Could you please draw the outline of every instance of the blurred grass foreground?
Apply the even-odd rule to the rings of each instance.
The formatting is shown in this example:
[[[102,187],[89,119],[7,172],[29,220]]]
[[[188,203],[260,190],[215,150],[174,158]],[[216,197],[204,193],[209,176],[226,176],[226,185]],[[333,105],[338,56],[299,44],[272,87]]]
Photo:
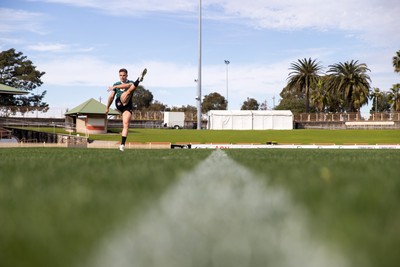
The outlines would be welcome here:
[[[400,182],[397,165],[400,160],[400,153],[395,150],[306,150],[262,149],[217,151],[213,150],[128,150],[121,154],[118,150],[96,149],[31,148],[1,148],[0,153],[0,266],[96,266],[96,259],[106,262],[111,259],[113,266],[144,266],[145,263],[155,263],[164,256],[170,260],[162,266],[189,266],[185,255],[192,251],[190,266],[291,266],[298,264],[302,266],[396,266],[400,260],[397,250],[400,245],[400,210],[396,207],[400,200]],[[140,260],[136,265],[131,256],[141,251],[148,251]],[[107,261],[95,255],[100,255],[108,256]]]

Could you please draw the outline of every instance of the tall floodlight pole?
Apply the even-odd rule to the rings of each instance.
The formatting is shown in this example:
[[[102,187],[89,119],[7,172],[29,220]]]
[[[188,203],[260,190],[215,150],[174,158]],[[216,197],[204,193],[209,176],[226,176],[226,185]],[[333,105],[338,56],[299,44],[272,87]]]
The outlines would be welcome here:
[[[197,98],[196,96],[197,104],[197,129],[200,130],[201,128],[201,97],[202,99],[201,92],[201,81],[202,55],[202,0],[199,0],[199,46],[198,65],[198,69],[197,90]]]
[[[230,110],[228,108],[229,101],[228,100],[228,66],[230,63],[230,61],[226,60],[224,60],[224,61],[226,65],[226,99],[227,103],[226,110]]]

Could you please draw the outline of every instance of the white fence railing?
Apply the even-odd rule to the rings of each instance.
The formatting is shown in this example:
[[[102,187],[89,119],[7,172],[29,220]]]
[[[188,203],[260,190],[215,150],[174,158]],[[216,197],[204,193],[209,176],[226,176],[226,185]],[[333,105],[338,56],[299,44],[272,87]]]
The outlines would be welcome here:
[[[363,117],[358,113],[303,113],[294,115],[294,120],[298,122],[337,122],[360,121],[400,121],[400,112],[392,113],[381,112],[379,113],[373,113],[367,118]]]

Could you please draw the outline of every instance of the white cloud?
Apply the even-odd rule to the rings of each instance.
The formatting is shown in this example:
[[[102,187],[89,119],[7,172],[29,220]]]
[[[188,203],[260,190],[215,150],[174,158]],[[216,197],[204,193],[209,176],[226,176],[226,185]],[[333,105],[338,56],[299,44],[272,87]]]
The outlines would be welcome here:
[[[305,0],[301,1],[293,0],[250,0],[246,1],[238,0],[203,0],[203,17],[221,20],[231,19],[236,22],[242,20],[253,27],[282,30],[294,30],[308,28],[323,30],[332,29],[347,31],[349,35],[355,35],[375,44],[400,43],[400,36],[397,29],[400,6],[397,0],[339,0],[335,1],[313,0]],[[65,4],[96,9],[112,15],[139,16],[154,12],[177,13],[181,15],[196,14],[199,2],[190,0],[138,0],[134,1],[126,0],[117,0],[110,2],[106,0],[90,0],[86,1],[76,0],[35,0],[46,2]]]
[[[321,30],[330,29],[337,29],[347,31],[353,34],[358,34],[363,38],[368,41],[381,43],[387,41],[400,42],[397,26],[398,15],[400,12],[400,6],[396,1],[390,0],[385,1],[369,0],[365,1],[357,0],[347,1],[349,0],[325,1],[312,0],[296,1],[285,0],[271,1],[252,1],[244,2],[236,0],[230,0],[223,3],[225,10],[228,14],[238,14],[239,17],[250,20],[254,26],[262,28],[294,30],[296,29],[313,28]]]
[[[109,74],[112,73],[118,68],[96,58],[88,56],[74,56],[70,57],[54,57],[48,61],[38,59],[36,63],[39,70],[45,70],[46,74],[41,78],[46,85],[67,86],[79,86],[83,87],[88,86],[104,86],[104,88],[114,80]]]
[[[16,38],[12,38],[0,37],[0,50],[2,51],[10,49],[10,46],[13,46],[18,45],[22,43],[22,40]]]
[[[45,16],[43,14],[35,12],[29,12],[24,10],[16,9],[4,8],[0,8],[0,33],[11,33],[17,31],[23,31],[39,33],[43,33],[43,29],[41,25],[42,21],[43,21]]]
[[[98,86],[105,86],[118,80],[118,70],[122,67],[128,68],[130,79],[135,79],[140,72],[142,67],[147,67],[149,71],[146,77],[146,85],[151,87],[168,88],[174,87],[179,88],[195,87],[195,79],[197,79],[197,66],[170,62],[158,62],[154,61],[144,62],[138,62],[121,66],[120,64],[112,64],[90,56],[75,56],[73,57],[62,57],[54,58],[49,61],[37,61],[38,69],[46,70],[46,75],[42,77],[47,84],[68,86],[75,85]],[[244,90],[248,92],[249,88],[253,90],[257,90],[257,88],[266,88],[285,81],[289,64],[288,60],[270,65],[263,65],[251,64],[245,65],[241,64],[240,67],[236,67],[230,63],[228,71],[230,87],[237,92]],[[203,67],[202,74],[202,83],[203,87],[213,90],[218,90],[226,88],[226,68],[222,65],[208,65]]]
[[[170,62],[139,62],[123,66],[106,62],[90,56],[60,57],[45,62],[41,61],[37,62],[38,69],[47,71],[42,79],[47,89],[56,86],[68,86],[81,88],[85,91],[85,87],[98,87],[100,92],[105,92],[107,86],[118,80],[118,71],[122,66],[128,69],[130,79],[135,80],[142,67],[148,67],[148,73],[143,84],[148,89],[153,92],[154,98],[167,104],[185,105],[191,103],[191,95],[195,95],[196,88],[197,66],[187,65]],[[278,95],[284,85],[287,73],[288,61],[267,65],[248,64],[237,67],[231,64],[229,68],[229,97],[230,103],[238,102],[242,103],[246,97],[254,97],[261,100],[268,95]],[[213,92],[217,92],[224,96],[226,95],[226,70],[225,66],[208,65],[203,67],[202,82],[202,96]]]
[[[26,47],[30,50],[41,52],[70,52],[77,53],[81,52],[84,53],[93,51],[93,48],[89,47],[90,48],[83,48],[79,46],[81,45],[72,44],[52,43],[36,43],[38,44],[29,45]]]
[[[55,43],[53,44],[49,44],[40,43],[33,45],[29,45],[27,48],[31,50],[42,52],[55,52],[64,51],[68,46],[64,44]]]
[[[142,12],[173,12],[173,13],[185,11],[191,11],[195,10],[198,4],[197,2],[185,0],[170,0],[166,1],[158,0],[138,0],[134,1],[126,0],[116,0],[112,1],[104,0],[89,0],[85,1],[77,0],[31,0],[34,1],[38,1],[52,3],[65,4],[73,6],[84,7],[96,9],[108,13],[115,15],[124,16],[140,16]]]

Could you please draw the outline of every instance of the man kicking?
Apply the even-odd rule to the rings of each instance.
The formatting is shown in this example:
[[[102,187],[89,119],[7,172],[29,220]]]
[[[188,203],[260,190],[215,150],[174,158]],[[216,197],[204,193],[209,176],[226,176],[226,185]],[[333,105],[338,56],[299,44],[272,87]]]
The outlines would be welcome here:
[[[116,97],[115,105],[119,112],[122,114],[123,128],[121,135],[121,144],[118,148],[122,151],[124,151],[126,139],[128,134],[129,124],[133,111],[132,97],[134,90],[138,87],[139,83],[143,81],[143,79],[147,72],[146,67],[135,82],[128,80],[128,71],[124,68],[119,70],[119,77],[120,81],[115,83],[107,89],[111,92],[108,98],[108,103],[106,109],[106,115],[108,115],[109,109],[115,97]]]

